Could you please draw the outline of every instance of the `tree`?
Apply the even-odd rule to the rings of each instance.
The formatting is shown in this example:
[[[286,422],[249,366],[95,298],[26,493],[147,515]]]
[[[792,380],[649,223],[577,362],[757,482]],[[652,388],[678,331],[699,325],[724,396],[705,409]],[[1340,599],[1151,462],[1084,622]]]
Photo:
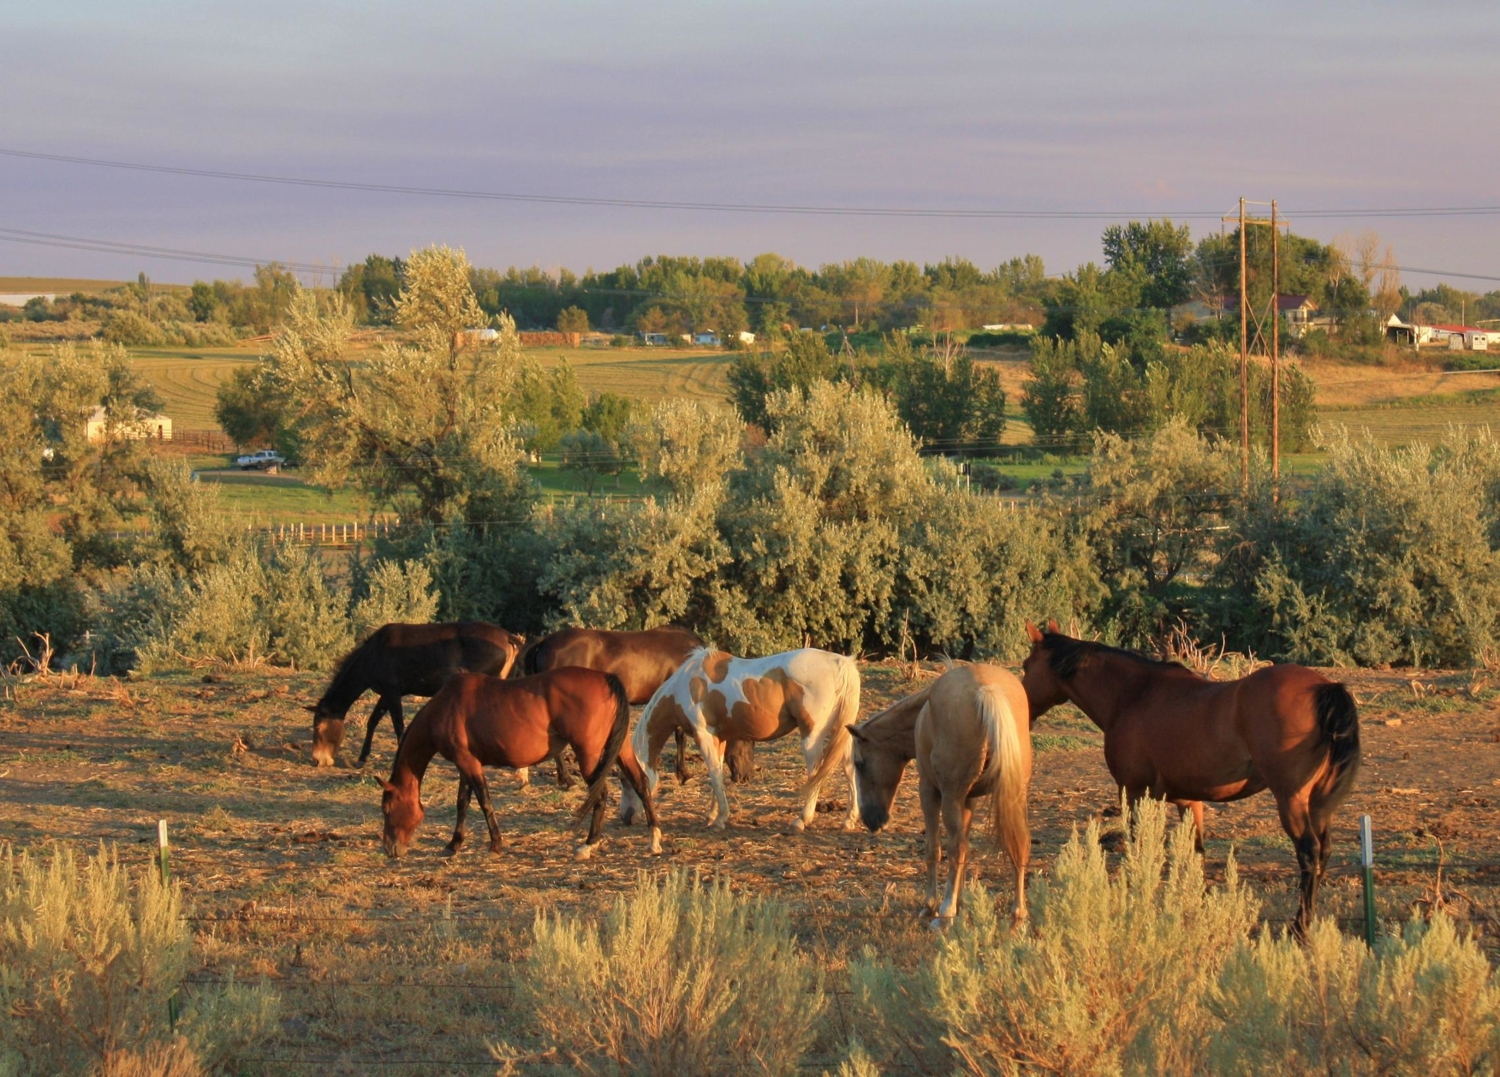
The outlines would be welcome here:
[[[810,333],[795,333],[785,350],[767,354],[744,353],[736,357],[728,373],[731,400],[745,422],[757,425],[771,433],[775,422],[765,406],[770,393],[792,389],[804,391],[820,380],[832,380],[840,374],[841,366],[821,335]]]
[[[559,332],[568,333],[581,333],[588,332],[590,328],[589,318],[587,312],[576,306],[570,306],[563,309],[558,315],[556,321],[556,326]]]
[[[216,394],[215,417],[221,428],[239,447],[274,447],[290,457],[295,457],[294,439],[287,423],[290,406],[272,365],[262,362],[254,365],[238,367],[219,387]]]
[[[587,494],[592,497],[597,482],[601,477],[619,475],[623,468],[623,460],[616,444],[598,433],[587,429],[579,429],[563,435],[560,441],[563,468],[581,477],[586,483]]]
[[[414,253],[407,264],[406,283],[395,304],[397,321],[414,332],[416,344],[389,344],[355,364],[347,353],[354,317],[344,296],[299,292],[273,350],[276,376],[288,400],[294,402],[293,421],[303,441],[305,458],[319,481],[332,485],[352,482],[377,505],[391,506],[406,516],[429,523],[515,519],[532,492],[516,430],[515,401],[523,362],[513,321],[503,316],[497,341],[467,348],[458,331],[476,324],[479,313],[468,278],[468,263],[462,252],[434,246]]]
[[[1139,287],[1139,305],[1155,309],[1166,309],[1186,301],[1191,293],[1192,272],[1190,257],[1194,250],[1189,225],[1175,226],[1169,219],[1108,226],[1102,236],[1103,253],[1108,267],[1129,277]]]
[[[584,408],[581,417],[582,428],[594,432],[618,445],[623,439],[632,421],[634,406],[632,399],[610,392],[605,392],[595,396]]]

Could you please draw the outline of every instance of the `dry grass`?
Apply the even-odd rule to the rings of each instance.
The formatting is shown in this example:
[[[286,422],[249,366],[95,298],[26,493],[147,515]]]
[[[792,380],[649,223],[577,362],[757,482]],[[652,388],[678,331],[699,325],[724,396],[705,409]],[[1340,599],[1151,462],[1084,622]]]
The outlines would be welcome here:
[[[760,751],[757,781],[731,789],[733,827],[722,836],[701,827],[710,803],[696,755],[692,783],[662,785],[666,857],[650,859],[643,830],[607,826],[605,844],[587,865],[573,860],[572,812],[582,793],[559,791],[543,773],[528,791],[502,770],[490,780],[506,847],[495,857],[472,845],[451,861],[437,856],[451,827],[456,786],[451,765],[436,760],[423,788],[429,814],[409,856],[392,864],[381,854],[377,776],[385,776],[394,746],[389,724],[380,731],[369,772],[311,767],[306,711],[324,686],[318,677],[278,670],[224,667],[118,681],[81,675],[13,681],[14,700],[0,703],[0,827],[18,846],[41,848],[54,839],[114,842],[133,867],[151,863],[156,819],[167,818],[195,937],[190,980],[269,981],[282,999],[283,1020],[258,1054],[265,1072],[444,1074],[492,1064],[487,1045],[500,1037],[529,1048],[536,1033],[510,1004],[514,962],[528,959],[537,912],[601,918],[639,873],[678,869],[726,878],[737,894],[773,897],[787,908],[795,938],[834,991],[842,991],[847,963],[868,945],[903,968],[929,959],[934,941],[917,914],[924,880],[920,813],[908,780],[886,832],[845,834],[838,827],[846,793],[840,775],[825,788],[826,810],[802,836],[791,830],[801,758],[788,740]],[[1358,787],[1338,819],[1334,861],[1320,904],[1333,916],[1353,916],[1359,907],[1353,833],[1360,812],[1373,813],[1380,842],[1381,909],[1394,916],[1431,889],[1439,838],[1445,850],[1444,894],[1451,911],[1482,931],[1500,919],[1500,868],[1492,836],[1500,829],[1499,689],[1465,674],[1423,673],[1420,701],[1401,673],[1337,671],[1360,699],[1366,756]],[[1090,722],[1061,707],[1038,720],[1034,734],[1054,749],[1038,754],[1031,811],[1036,870],[1048,872],[1074,826],[1113,812],[1117,801]],[[1272,921],[1295,911],[1293,860],[1268,795],[1209,811],[1209,877],[1219,877],[1230,846]],[[834,1071],[858,1028],[838,993],[819,1023],[810,1062]],[[862,664],[864,710],[872,713],[911,689],[897,663]],[[975,869],[994,888],[1011,886],[1003,859],[985,856]],[[369,700],[355,709],[357,734]]]

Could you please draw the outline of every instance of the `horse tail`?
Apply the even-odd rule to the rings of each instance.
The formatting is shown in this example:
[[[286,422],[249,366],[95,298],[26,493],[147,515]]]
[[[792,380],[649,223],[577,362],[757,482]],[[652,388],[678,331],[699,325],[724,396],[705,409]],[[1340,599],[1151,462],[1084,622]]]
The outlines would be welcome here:
[[[538,662],[538,650],[540,646],[546,639],[546,635],[541,635],[526,642],[512,665],[511,673],[526,676],[533,675],[541,671],[537,668]]]
[[[1361,753],[1357,707],[1353,698],[1344,685],[1331,681],[1318,687],[1315,693],[1317,726],[1329,749],[1329,773],[1327,798],[1335,801],[1342,800],[1351,787],[1359,765]]]
[[[1027,807],[1028,777],[1025,771],[1015,717],[1001,685],[984,684],[976,687],[974,701],[984,729],[990,756],[984,777],[993,782],[990,795],[993,839],[1018,863],[1022,850],[1029,850],[1030,837],[1026,811]]]
[[[813,773],[799,789],[798,798],[806,797],[821,786],[836,766],[841,764],[848,751],[850,741],[849,726],[858,720],[860,703],[861,685],[857,664],[852,658],[838,656],[838,679],[828,735],[825,744],[824,752]]]
[[[630,706],[627,694],[622,682],[613,674],[605,674],[605,679],[616,705],[614,719],[599,763],[594,774],[588,778],[589,784],[586,799],[576,813],[579,819],[592,812],[604,795],[608,777],[617,761],[629,730]]]

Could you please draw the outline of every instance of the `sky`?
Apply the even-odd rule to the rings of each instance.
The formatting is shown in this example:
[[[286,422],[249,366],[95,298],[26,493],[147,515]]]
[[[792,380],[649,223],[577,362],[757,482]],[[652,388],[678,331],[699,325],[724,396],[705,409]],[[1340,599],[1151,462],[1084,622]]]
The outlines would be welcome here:
[[[1479,292],[1500,288],[1500,215],[1298,218],[1299,211],[1500,206],[1500,4],[1481,2],[1235,3],[1012,2],[846,3],[390,2],[233,4],[0,0],[6,45],[0,71],[0,149],[191,169],[487,192],[698,203],[1098,213],[1099,218],[997,219],[779,214],[527,203],[317,188],[118,169],[0,154],[0,230],[329,266],[327,284],[345,263],[442,242],[465,248],[474,264],[607,269],[655,253],[749,257],[770,250],[809,266],[861,256],[931,262],[958,255],[987,268],[1027,252],[1041,255],[1052,273],[1100,258],[1099,235],[1108,222],[1170,216],[1207,235],[1241,198],[1276,199],[1295,231],[1324,241],[1375,229],[1404,266],[1497,278],[1452,281]],[[243,267],[18,243],[0,240],[0,275],[133,277],[139,270],[162,282],[247,276]],[[1407,271],[1413,288],[1436,278]]]

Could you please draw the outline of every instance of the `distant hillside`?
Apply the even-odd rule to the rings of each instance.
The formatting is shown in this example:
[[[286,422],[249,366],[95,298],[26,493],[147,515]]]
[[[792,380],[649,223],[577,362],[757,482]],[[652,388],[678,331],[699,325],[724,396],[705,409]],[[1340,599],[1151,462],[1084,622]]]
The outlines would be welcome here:
[[[96,279],[17,276],[0,276],[0,294],[57,294],[64,295],[79,292],[86,294],[98,294],[123,285],[130,282],[119,280],[100,280]],[[189,285],[163,283],[153,280],[150,285],[157,289],[188,289]]]

